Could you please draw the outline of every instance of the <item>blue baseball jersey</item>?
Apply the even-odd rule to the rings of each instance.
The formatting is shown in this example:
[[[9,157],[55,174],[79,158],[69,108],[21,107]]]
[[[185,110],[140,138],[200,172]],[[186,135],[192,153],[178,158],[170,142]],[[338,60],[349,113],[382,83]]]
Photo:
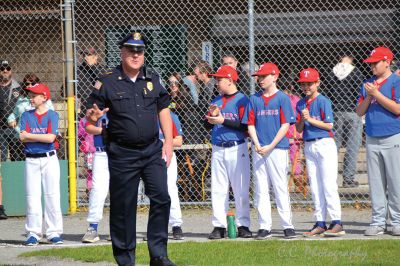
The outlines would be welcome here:
[[[51,134],[58,135],[58,128],[59,114],[52,110],[48,110],[45,114],[37,114],[35,110],[31,110],[23,113],[21,117],[20,124],[20,130],[23,131],[34,134]],[[30,154],[46,153],[55,149],[55,143],[33,142],[25,142],[25,153]]]
[[[333,114],[331,101],[326,97],[320,94],[318,96],[311,100],[306,97],[302,99],[298,102],[296,106],[297,118],[297,122],[300,122],[301,118],[301,111],[307,108],[311,117],[317,120],[322,121],[326,123],[333,123]],[[334,137],[334,134],[332,130],[326,130],[312,125],[306,121],[304,123],[303,137],[304,141],[306,141],[323,138]]]
[[[178,117],[175,113],[171,112],[172,123],[173,129],[173,138],[175,138],[177,136],[183,136],[183,131],[181,125],[181,124]],[[159,139],[162,140],[165,138],[163,132],[161,128],[160,123],[158,123],[159,129]]]
[[[368,136],[373,137],[380,137],[389,136],[400,133],[400,123],[399,116],[397,116],[383,107],[373,98],[367,110],[365,119],[366,125],[365,131]],[[379,89],[382,94],[386,97],[393,100],[397,103],[400,103],[400,78],[397,74],[393,74],[385,80],[379,84]],[[358,103],[359,104],[368,96],[364,87],[366,83],[373,83],[378,79],[374,76],[364,82],[361,88],[360,97]]]
[[[222,96],[220,95],[213,99],[211,103],[218,106],[221,114],[226,120],[237,121],[241,121],[243,117],[245,109],[248,103],[248,98],[242,92],[237,92],[232,95],[226,95]],[[221,124],[218,124],[213,126],[211,134],[211,143],[215,145],[225,142],[234,141],[241,141],[247,138],[247,133],[243,131],[238,130],[225,126]]]
[[[278,90],[276,93],[268,97],[263,95],[263,92],[256,93],[250,97],[250,101],[246,109],[243,119],[243,123],[255,126],[258,139],[261,146],[263,146],[271,144],[282,125],[287,123],[291,124],[295,124],[295,115],[291,106],[290,97],[286,94]],[[285,135],[276,146],[275,148],[284,149],[289,149],[289,140]]]
[[[94,146],[97,148],[104,148],[105,144],[104,146],[102,135],[100,133],[99,135],[95,135],[93,136]],[[104,123],[107,127],[108,124],[108,121],[107,114],[105,114],[97,121],[96,126],[97,127],[103,127]]]

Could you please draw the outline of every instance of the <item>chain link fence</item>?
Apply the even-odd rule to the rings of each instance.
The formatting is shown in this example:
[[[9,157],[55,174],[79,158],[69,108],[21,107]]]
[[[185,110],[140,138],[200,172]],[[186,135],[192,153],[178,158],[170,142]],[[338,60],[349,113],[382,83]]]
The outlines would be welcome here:
[[[38,82],[42,82],[50,86],[52,99],[48,104],[49,108],[58,111],[60,116],[59,125],[60,134],[57,141],[60,145],[58,154],[59,158],[65,159],[66,106],[63,99],[63,42],[63,36],[61,16],[59,1],[14,1],[6,0],[1,2],[0,11],[0,72],[0,112],[1,126],[0,131],[1,161],[23,161],[25,157],[23,151],[24,147],[19,138],[19,121],[23,112],[31,109],[28,97],[24,88]]]
[[[211,157],[210,134],[203,126],[202,121],[210,101],[218,93],[214,80],[208,78],[207,73],[214,72],[222,63],[234,65],[239,73],[239,89],[247,95],[260,90],[250,76],[261,62],[274,61],[281,70],[279,88],[295,96],[301,97],[300,89],[295,82],[299,71],[306,67],[316,67],[322,75],[321,91],[333,101],[336,137],[339,148],[339,192],[343,203],[369,202],[368,187],[366,173],[363,125],[362,120],[355,117],[354,110],[361,81],[370,74],[369,67],[361,62],[375,46],[384,45],[392,49],[398,57],[400,40],[400,22],[398,1],[347,0],[329,1],[320,0],[288,1],[228,1],[224,0],[192,1],[128,1],[82,0],[73,2],[77,78],[77,121],[79,125],[85,113],[85,104],[97,76],[102,72],[119,64],[119,50],[116,42],[131,31],[140,31],[149,39],[145,62],[159,73],[175,104],[174,112],[180,117],[184,133],[184,146],[176,150],[178,161],[178,184],[182,206],[210,206],[210,163]],[[59,1],[37,1],[31,2],[6,0],[0,9],[0,17],[3,25],[0,29],[0,59],[9,60],[12,64],[14,76],[19,82],[27,72],[37,73],[44,82],[50,85],[56,96],[53,102],[64,107],[62,88],[64,77],[62,69],[62,14]],[[292,132],[291,164],[288,176],[292,202],[301,206],[312,203],[306,174],[301,136]],[[87,205],[90,183],[92,153],[86,144],[91,140],[82,130],[78,130],[78,206]],[[18,142],[8,124],[3,122],[1,136],[9,147],[9,152],[4,159],[10,157],[13,145]],[[340,62],[343,56],[353,59],[350,75]],[[3,108],[2,121],[8,117],[12,109]],[[138,201],[146,206],[148,201],[142,192]]]

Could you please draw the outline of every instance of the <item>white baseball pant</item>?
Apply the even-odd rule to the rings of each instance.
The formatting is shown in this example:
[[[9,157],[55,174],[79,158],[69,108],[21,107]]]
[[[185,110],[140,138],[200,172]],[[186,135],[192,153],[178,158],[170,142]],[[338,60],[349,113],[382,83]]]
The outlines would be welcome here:
[[[333,138],[324,138],[314,141],[306,141],[304,150],[306,159],[306,163],[309,181],[315,208],[314,214],[316,221],[326,221],[326,214],[328,212],[332,220],[341,220],[341,208],[337,182],[338,164],[338,156],[335,142]]]
[[[242,226],[250,227],[250,206],[249,195],[250,173],[250,166],[249,159],[248,146],[247,141],[245,143],[231,147],[220,147],[213,145],[212,150],[211,173],[211,189],[213,214],[212,221],[213,227],[220,227],[227,228],[227,220],[226,216],[229,208],[229,183],[230,181],[235,198],[236,218],[237,227]]]
[[[173,227],[177,226],[181,226],[183,222],[178,193],[177,181],[178,177],[177,165],[177,161],[175,152],[174,152],[169,166],[167,169],[168,181],[167,179],[168,185],[168,192],[171,199],[171,205],[170,210],[169,223]]]
[[[280,149],[273,149],[270,153],[263,156],[255,152],[254,147],[253,148],[253,162],[255,182],[255,205],[258,212],[259,222],[259,229],[271,230],[272,225],[271,208],[269,189],[270,185],[272,185],[274,191],[276,204],[281,221],[281,224],[284,229],[293,228],[292,219],[292,215],[290,203],[290,198],[288,190],[288,178],[287,174],[288,170],[288,150]]]
[[[44,212],[45,228],[45,234],[47,239],[51,239],[54,237],[59,237],[63,232],[63,225],[60,198],[60,167],[58,159],[56,155],[38,158],[26,158],[25,167],[25,184],[27,205],[27,211],[25,227],[28,237],[33,236],[39,240],[42,236],[42,204],[41,200],[42,196],[42,188],[43,186],[44,202],[45,208]]]
[[[92,187],[90,191],[89,200],[89,210],[87,220],[87,222],[92,223],[97,223],[101,221],[103,216],[103,212],[104,204],[106,198],[109,190],[109,183],[110,177],[108,165],[108,158],[106,152],[102,152],[96,151],[94,154],[92,178]]]

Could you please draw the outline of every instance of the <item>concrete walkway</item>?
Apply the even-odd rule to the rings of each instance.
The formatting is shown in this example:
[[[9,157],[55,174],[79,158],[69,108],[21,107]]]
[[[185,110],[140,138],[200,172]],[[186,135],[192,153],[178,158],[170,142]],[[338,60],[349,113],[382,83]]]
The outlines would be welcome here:
[[[67,265],[90,265],[94,266],[107,265],[116,265],[108,263],[84,263],[68,260],[61,260],[54,258],[43,258],[39,257],[27,258],[17,257],[22,253],[41,249],[88,246],[80,242],[87,228],[86,217],[86,213],[79,213],[64,217],[64,232],[63,237],[64,241],[63,245],[55,246],[48,244],[41,244],[35,247],[27,247],[22,244],[25,241],[24,228],[25,217],[13,218],[0,221],[0,265],[56,265],[60,266]],[[183,229],[185,236],[185,241],[208,241],[207,236],[212,230],[210,210],[184,210],[183,213],[184,222]],[[345,208],[342,215],[346,232],[346,236],[338,238],[321,239],[326,240],[369,239],[362,235],[370,220],[370,210],[357,210],[353,208]],[[303,210],[295,210],[293,213],[293,219],[297,234],[301,234],[313,225],[313,217],[312,212]],[[103,221],[99,226],[99,230],[102,240],[95,245],[109,245],[111,249],[111,242],[104,240],[108,233],[108,225],[109,213],[106,211]],[[137,230],[138,242],[145,235],[147,224],[147,213],[138,213],[138,220]],[[273,239],[282,239],[283,234],[279,224],[279,217],[276,210],[273,210]],[[258,231],[256,211],[252,210],[252,223],[251,230],[254,232]],[[393,239],[394,237],[389,234],[379,236],[379,239]],[[297,240],[305,240],[301,235]],[[176,242],[172,239],[170,243]]]

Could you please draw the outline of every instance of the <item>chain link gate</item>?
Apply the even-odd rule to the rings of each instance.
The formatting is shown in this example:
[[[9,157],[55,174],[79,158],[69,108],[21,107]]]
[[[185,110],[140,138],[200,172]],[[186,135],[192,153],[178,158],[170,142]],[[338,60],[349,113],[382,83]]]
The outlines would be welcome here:
[[[119,50],[115,42],[132,30],[143,32],[151,42],[146,52],[146,62],[159,72],[176,105],[175,111],[182,122],[184,134],[184,146],[177,150],[179,170],[178,186],[182,205],[201,206],[210,205],[210,171],[211,147],[209,143],[210,136],[201,123],[209,101],[204,95],[206,87],[216,85],[201,74],[213,72],[220,66],[224,56],[230,56],[225,60],[234,60],[240,75],[239,88],[249,96],[251,89],[250,70],[265,61],[276,62],[281,70],[280,89],[287,89],[300,97],[300,91],[295,82],[299,71],[306,67],[316,67],[322,74],[322,92],[331,98],[338,113],[350,112],[354,114],[355,100],[345,94],[335,93],[335,85],[332,70],[342,56],[346,55],[354,57],[353,63],[363,76],[371,75],[368,66],[361,62],[376,45],[385,45],[396,51],[399,41],[399,14],[397,1],[360,1],[340,0],[336,2],[328,1],[280,1],[276,2],[258,1],[225,1],[218,0],[202,1],[148,1],[137,3],[133,1],[93,1],[76,1],[76,35],[80,60],[78,71],[78,96],[84,101],[91,90],[87,88],[93,81],[93,73],[119,65]],[[359,138],[360,142],[364,140],[364,136],[357,137],[344,117],[337,116],[341,121],[336,129],[343,138],[339,153],[339,189],[342,203],[369,202],[364,145],[358,150],[357,143],[354,152],[343,158],[352,139]],[[306,204],[312,202],[307,186],[307,178],[304,172],[304,157],[301,149],[293,157],[294,164],[289,168],[291,199],[293,203]],[[356,169],[347,171],[361,184],[357,187],[342,187],[344,159],[347,168],[351,168],[351,162],[355,160]],[[84,203],[86,196],[84,182],[80,182],[80,197]],[[96,57],[97,64],[89,66],[90,57]],[[142,193],[139,200],[144,204],[148,203]],[[348,105],[350,100],[352,106],[350,110],[339,104]],[[292,175],[301,164],[298,176]],[[356,88],[348,88],[358,92],[360,83]],[[175,88],[170,81],[178,81]],[[301,148],[301,140],[295,140]],[[80,180],[86,176],[81,172]]]
[[[22,114],[30,106],[28,97],[23,88],[30,83],[44,82],[51,90],[52,107],[60,114],[58,142],[60,146],[57,154],[60,159],[66,159],[65,145],[66,116],[65,114],[66,106],[64,102],[63,83],[63,40],[60,1],[21,1],[3,0],[0,7],[0,58],[2,62],[0,80],[1,97],[0,102],[0,111],[1,127],[0,131],[1,161],[25,161],[22,144],[19,139],[19,121]]]
[[[131,1],[79,0],[74,2],[74,31],[76,40],[77,98],[77,123],[83,117],[85,104],[97,75],[119,64],[119,50],[115,42],[132,30],[142,31],[151,42],[146,52],[146,62],[159,72],[176,105],[175,111],[182,122],[184,133],[184,146],[177,150],[180,198],[183,205],[194,207],[210,205],[210,170],[211,148],[209,142],[210,137],[200,121],[204,114],[209,100],[204,90],[215,85],[204,76],[220,66],[223,59],[235,63],[240,74],[239,89],[249,95],[252,91],[252,80],[249,76],[257,66],[266,61],[276,62],[281,70],[279,89],[287,89],[300,97],[300,90],[294,82],[300,69],[307,67],[316,67],[322,74],[321,92],[330,97],[334,104],[335,118],[335,129],[344,137],[339,152],[339,192],[343,203],[369,202],[365,160],[364,135],[358,136],[350,130],[350,125],[340,113],[347,112],[344,105],[353,104],[346,93],[338,93],[332,70],[342,55],[354,56],[353,64],[363,77],[370,76],[369,67],[361,62],[375,46],[384,45],[392,49],[398,57],[400,36],[399,8],[397,0],[371,1],[339,0],[335,2],[322,0],[288,1],[269,2],[265,1],[235,1],[215,0],[191,2],[187,1]],[[44,0],[31,2],[12,0],[4,0],[0,8],[2,25],[0,29],[0,59],[10,61],[14,79],[21,81],[26,73],[34,71],[52,90],[55,108],[60,112],[62,133],[65,132],[65,104],[62,86],[65,76],[63,69],[62,20],[59,1]],[[292,202],[300,205],[312,203],[304,171],[304,157],[301,149],[293,154],[295,165],[288,167]],[[78,207],[87,206],[90,182],[85,181],[90,173],[90,155],[84,146],[85,138],[79,134],[78,173]],[[17,141],[15,132],[9,128],[6,120],[14,107],[1,113],[2,119],[1,145],[6,154],[2,158],[13,159]],[[361,184],[357,187],[342,187],[343,172],[351,175],[350,163],[356,161],[355,180]],[[344,160],[344,156],[353,138],[361,141],[361,147]],[[146,207],[148,203],[142,193],[140,203]],[[299,165],[298,177],[291,174]],[[178,81],[177,87],[169,86],[175,83],[170,81]],[[295,140],[302,148],[301,140]],[[253,85],[256,92],[258,87]]]

